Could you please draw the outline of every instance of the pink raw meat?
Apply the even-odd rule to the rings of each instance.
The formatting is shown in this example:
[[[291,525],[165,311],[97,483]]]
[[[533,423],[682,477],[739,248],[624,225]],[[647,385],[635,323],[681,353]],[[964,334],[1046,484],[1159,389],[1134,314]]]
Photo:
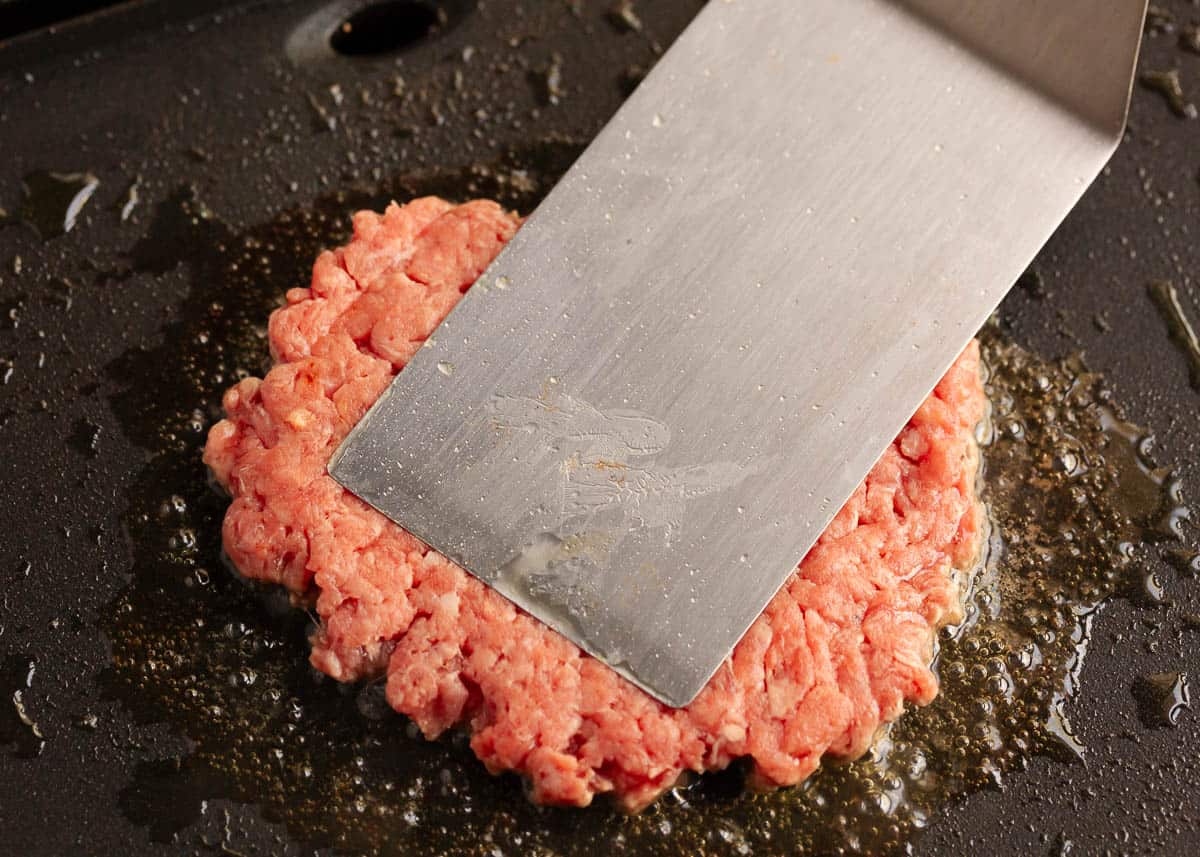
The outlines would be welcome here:
[[[322,624],[312,640],[312,664],[342,682],[387,674],[387,699],[433,739],[455,725],[470,730],[473,750],[492,772],[515,771],[527,777],[538,802],[582,806],[606,792],[633,811],[650,803],[685,771],[713,770],[750,756],[757,785],[797,784],[817,768],[824,754],[854,758],[866,749],[880,726],[899,716],[906,701],[926,705],[938,687],[929,667],[937,628],[961,615],[956,569],[968,569],[978,553],[982,511],[975,492],[977,449],[973,432],[985,408],[976,344],[967,348],[697,699],[685,709],[668,709],[341,488],[325,472],[335,448],[514,233],[522,221],[492,202],[451,203],[428,197],[355,216],[351,243],[317,258],[310,287],[293,289],[269,323],[274,366],[264,379],[248,378],[230,389],[223,400],[227,416],[209,434],[204,460],[233,498],[223,526],[224,546],[245,576],[286,586],[299,600],[314,601]]]

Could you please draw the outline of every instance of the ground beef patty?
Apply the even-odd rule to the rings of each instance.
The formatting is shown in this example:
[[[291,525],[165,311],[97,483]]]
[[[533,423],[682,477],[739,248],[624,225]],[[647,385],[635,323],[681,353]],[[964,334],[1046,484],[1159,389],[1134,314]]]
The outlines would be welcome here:
[[[321,623],[310,659],[317,668],[343,682],[387,673],[387,699],[432,738],[459,724],[470,730],[473,750],[492,772],[515,771],[527,776],[536,802],[583,806],[600,793],[612,793],[623,806],[638,810],[670,786],[684,770],[720,769],[739,757],[750,757],[758,785],[797,784],[816,769],[824,753],[850,758],[865,751],[880,726],[900,715],[904,702],[928,703],[938,688],[929,667],[935,630],[961,613],[954,569],[968,567],[977,552],[981,515],[975,494],[976,446],[972,434],[984,406],[976,345],[967,348],[693,704],[677,711],[660,704],[341,488],[326,474],[326,463],[340,442],[519,227],[519,218],[484,200],[458,206],[430,197],[355,216],[352,242],[317,259],[310,288],[291,290],[269,323],[274,366],[264,379],[245,379],[224,395],[227,419],[213,426],[204,459],[233,499],[222,530],[227,554],[246,577],[281,584],[316,607]]]

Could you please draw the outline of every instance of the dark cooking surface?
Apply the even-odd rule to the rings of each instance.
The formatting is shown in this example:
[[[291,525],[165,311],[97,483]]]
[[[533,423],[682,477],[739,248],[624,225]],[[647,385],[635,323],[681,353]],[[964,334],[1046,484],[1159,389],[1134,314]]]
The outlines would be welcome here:
[[[320,3],[157,3],[0,48],[0,208],[26,219],[46,219],[23,204],[22,178],[43,171],[90,174],[100,182],[71,233],[45,241],[21,222],[0,229],[0,531],[0,854],[216,853],[228,824],[242,853],[301,853],[254,807],[226,800],[219,787],[166,776],[147,786],[135,776],[149,764],[188,756],[188,742],[167,718],[136,714],[110,691],[107,613],[129,581],[139,543],[129,520],[130,491],[146,486],[148,438],[128,415],[173,395],[138,383],[157,376],[143,356],[179,330],[179,313],[204,311],[226,261],[212,247],[322,197],[321,215],[336,218],[388,190],[462,188],[461,174],[475,163],[479,190],[528,205],[618,105],[631,67],[652,62],[654,38],[666,45],[702,3],[698,0],[646,0],[634,6],[645,25],[641,33],[607,19],[608,2],[446,2],[447,31],[392,58],[291,65],[283,54],[286,36]],[[1128,142],[1034,266],[1041,279],[1013,291],[1001,317],[1018,341],[1047,357],[1083,349],[1093,367],[1106,373],[1132,419],[1156,432],[1159,461],[1179,465],[1187,488],[1200,483],[1200,394],[1189,385],[1188,366],[1146,287],[1153,280],[1172,279],[1193,320],[1200,318],[1200,122],[1176,117],[1160,93],[1138,88]],[[1186,852],[1200,844],[1200,711],[1185,711],[1178,728],[1145,727],[1131,688],[1143,674],[1200,669],[1200,583],[1164,565],[1168,608],[1112,602],[1097,620],[1078,695],[1067,710],[1088,752],[1086,766],[1037,758],[1001,790],[978,792],[937,820],[915,846],[917,854],[959,853],[972,838],[992,852],[1058,854],[1069,840],[1074,854]],[[1185,94],[1200,102],[1200,55],[1179,48],[1177,33],[1147,38],[1142,70],[1178,69]],[[163,801],[139,800],[138,785],[168,790],[184,821],[160,818]],[[1200,5],[1179,0],[1165,4],[1181,26],[1200,20]],[[46,740],[42,748],[9,701],[16,690]],[[187,199],[196,224],[169,220]],[[126,223],[120,217],[135,183],[137,200]],[[352,192],[341,206],[328,198],[338,187]],[[191,808],[203,797],[214,801],[207,815]],[[276,622],[265,612],[246,621]]]

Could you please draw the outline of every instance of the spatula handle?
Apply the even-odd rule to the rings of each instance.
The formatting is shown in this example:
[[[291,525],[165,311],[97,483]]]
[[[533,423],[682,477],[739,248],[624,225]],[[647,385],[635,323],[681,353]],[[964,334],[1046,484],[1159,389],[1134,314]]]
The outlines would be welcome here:
[[[965,3],[960,0],[897,0],[970,47],[1094,124],[1107,135],[1119,135],[1124,128],[1148,0],[977,0]]]

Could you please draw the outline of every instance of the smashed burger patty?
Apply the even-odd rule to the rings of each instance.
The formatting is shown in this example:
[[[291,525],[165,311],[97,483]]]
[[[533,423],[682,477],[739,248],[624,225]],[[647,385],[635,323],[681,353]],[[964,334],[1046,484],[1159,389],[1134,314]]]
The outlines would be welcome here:
[[[337,446],[516,231],[521,219],[484,200],[456,206],[437,198],[355,215],[353,238],[347,246],[319,255],[309,288],[292,289],[269,323],[274,366],[264,379],[244,379],[223,397],[227,417],[210,430],[204,461],[233,498],[223,523],[224,548],[242,575],[284,586],[302,603],[314,604],[321,623],[312,640],[311,663],[338,681],[387,676],[387,700],[432,739],[457,725],[470,731],[472,748],[491,772],[514,771],[526,776],[537,802],[581,806],[606,792],[631,811],[646,806],[687,771],[715,770],[748,756],[756,786],[785,786],[803,781],[827,754],[852,758],[865,751],[881,726],[899,716],[906,701],[926,705],[938,691],[930,665],[937,628],[961,616],[956,569],[968,569],[977,554],[982,517],[974,486],[977,452],[973,431],[985,407],[976,344],[969,345],[695,701],[681,710],[662,705],[345,490],[326,473],[327,462]]]

